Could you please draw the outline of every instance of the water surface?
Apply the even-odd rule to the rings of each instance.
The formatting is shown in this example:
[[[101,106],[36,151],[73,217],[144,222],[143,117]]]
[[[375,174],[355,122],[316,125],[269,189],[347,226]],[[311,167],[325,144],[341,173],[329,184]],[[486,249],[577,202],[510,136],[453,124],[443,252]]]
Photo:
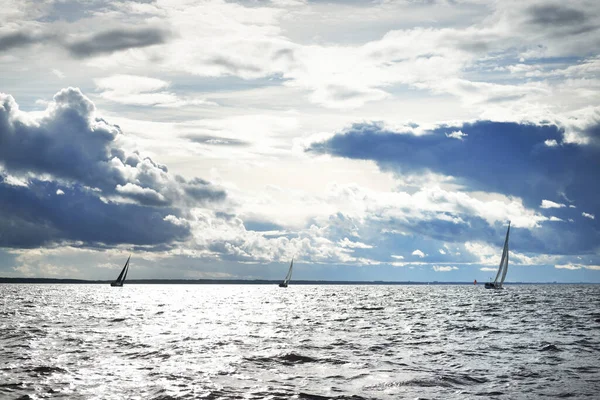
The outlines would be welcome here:
[[[137,399],[400,399],[480,399],[597,398],[600,390],[600,285],[540,285],[510,286],[504,291],[487,291],[481,286],[293,286],[283,290],[275,285],[127,285],[121,289],[103,285],[36,285],[0,284],[0,398]]]

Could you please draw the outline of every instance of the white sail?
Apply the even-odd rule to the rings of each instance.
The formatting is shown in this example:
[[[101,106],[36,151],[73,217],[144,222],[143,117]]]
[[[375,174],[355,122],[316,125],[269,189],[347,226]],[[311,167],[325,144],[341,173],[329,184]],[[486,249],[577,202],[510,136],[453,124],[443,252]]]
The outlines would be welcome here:
[[[501,288],[503,284],[507,273],[508,267],[509,254],[509,250],[508,237],[510,229],[510,224],[509,222],[509,227],[507,232],[506,243],[505,242],[506,255],[505,259],[502,273],[500,282],[499,283]]]
[[[510,221],[509,223],[506,236],[499,268],[493,284],[494,287],[501,288],[505,279],[507,272],[508,267],[509,251],[509,245]]]
[[[290,267],[286,276],[284,280],[284,281],[287,285],[291,279],[293,266],[293,258],[290,265]]]
[[[279,287],[287,287],[290,280],[291,280],[293,265],[293,258],[292,260],[289,269],[284,279],[279,285]]]
[[[506,257],[506,242],[502,253],[501,259],[497,273],[497,274],[493,282],[495,286],[497,284],[501,276],[502,270],[503,272],[503,267]]]

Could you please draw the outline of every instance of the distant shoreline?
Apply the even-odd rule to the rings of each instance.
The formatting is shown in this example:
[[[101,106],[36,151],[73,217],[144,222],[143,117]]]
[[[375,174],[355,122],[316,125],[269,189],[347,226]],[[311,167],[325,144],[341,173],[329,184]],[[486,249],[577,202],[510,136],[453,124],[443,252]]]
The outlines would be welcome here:
[[[229,284],[272,285],[280,283],[282,280],[269,280],[259,279],[255,280],[233,279],[134,279],[127,280],[126,284]],[[469,285],[473,286],[473,282],[441,282],[437,281],[431,282],[403,281],[356,281],[312,280],[293,280],[292,285]],[[0,277],[0,283],[33,284],[109,284],[112,280],[91,280],[69,279],[41,278],[18,278]],[[505,285],[550,285],[579,284],[599,284],[591,282],[505,282]],[[477,284],[482,286],[484,281]]]

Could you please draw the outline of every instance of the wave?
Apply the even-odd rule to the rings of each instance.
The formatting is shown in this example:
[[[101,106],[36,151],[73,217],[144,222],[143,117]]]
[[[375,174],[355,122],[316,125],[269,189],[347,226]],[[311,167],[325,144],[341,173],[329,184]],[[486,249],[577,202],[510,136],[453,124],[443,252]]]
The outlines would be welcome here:
[[[539,351],[544,352],[559,352],[561,351],[556,345],[552,344],[548,344],[539,349]]]
[[[287,353],[270,357],[246,357],[245,360],[257,363],[278,363],[288,365],[296,364],[315,363],[340,364],[344,364],[347,362],[331,358],[317,358],[303,355],[296,353],[290,352],[292,353]]]
[[[33,372],[42,375],[48,375],[54,373],[64,373],[68,372],[64,369],[59,367],[49,366],[38,366],[36,367],[23,370],[26,372]]]
[[[364,397],[356,395],[346,396],[348,395],[331,396],[327,396],[305,393],[301,392],[297,394],[299,399],[308,400],[369,400],[369,398]]]

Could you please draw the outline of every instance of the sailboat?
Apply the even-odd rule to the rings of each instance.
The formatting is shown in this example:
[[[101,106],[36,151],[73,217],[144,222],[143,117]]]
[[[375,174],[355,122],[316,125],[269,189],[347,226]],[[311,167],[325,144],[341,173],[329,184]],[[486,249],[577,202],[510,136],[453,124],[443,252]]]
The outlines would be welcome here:
[[[279,285],[279,287],[287,287],[292,275],[293,263],[293,259],[292,259],[288,272],[284,279]]]
[[[127,275],[128,271],[129,264],[131,256],[130,254],[121,272],[117,278],[114,282],[111,282],[111,287],[122,287]]]
[[[509,248],[508,244],[509,240],[510,224],[510,220],[508,226],[508,227],[499,268],[494,281],[492,282],[485,283],[485,289],[503,289],[503,285],[507,272],[508,266],[509,252]]]

